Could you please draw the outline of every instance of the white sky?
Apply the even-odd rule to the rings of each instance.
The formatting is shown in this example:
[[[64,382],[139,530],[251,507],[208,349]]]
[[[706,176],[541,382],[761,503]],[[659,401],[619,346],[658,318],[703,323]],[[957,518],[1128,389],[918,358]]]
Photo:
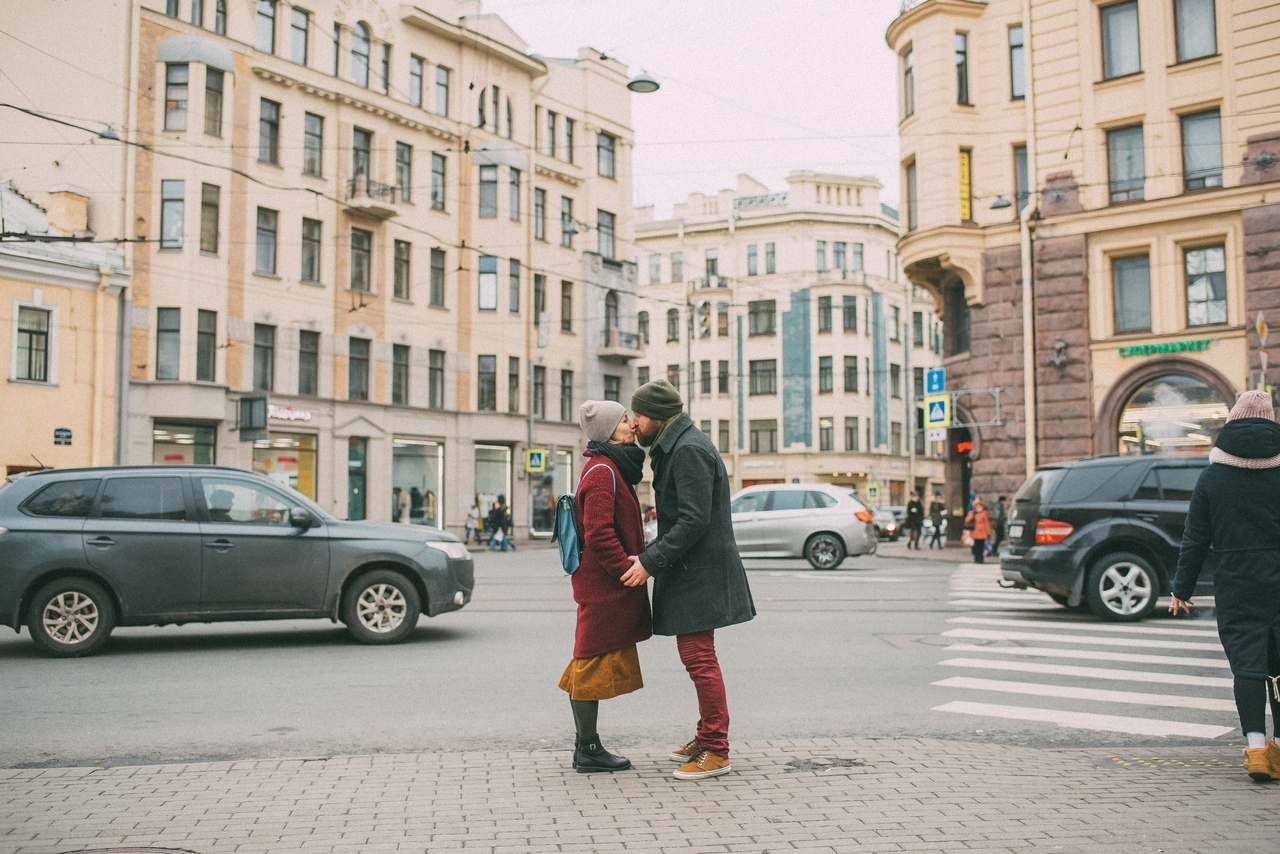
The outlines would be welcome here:
[[[572,58],[580,47],[594,47],[628,65],[634,74],[644,69],[662,84],[658,93],[632,96],[636,148],[633,159],[635,203],[657,205],[656,216],[663,217],[692,191],[711,193],[735,186],[737,173],[746,173],[776,191],[785,190],[784,175],[797,169],[875,176],[885,185],[881,201],[898,206],[898,157],[895,59],[883,37],[902,0],[484,0],[483,11],[500,15],[528,44],[532,54]]]

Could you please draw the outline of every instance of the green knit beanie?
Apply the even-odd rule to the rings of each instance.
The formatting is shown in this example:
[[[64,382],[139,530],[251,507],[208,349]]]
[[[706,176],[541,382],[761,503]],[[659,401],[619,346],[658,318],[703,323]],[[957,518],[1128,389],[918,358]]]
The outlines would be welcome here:
[[[632,412],[664,422],[680,414],[683,409],[683,401],[679,393],[671,383],[664,379],[658,379],[642,385],[634,392],[631,402]]]

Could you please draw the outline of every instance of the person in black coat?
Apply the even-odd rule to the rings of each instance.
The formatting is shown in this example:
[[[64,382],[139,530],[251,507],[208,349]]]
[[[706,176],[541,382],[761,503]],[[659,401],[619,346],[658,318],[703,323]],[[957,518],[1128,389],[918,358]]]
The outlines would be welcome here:
[[[1178,566],[1172,587],[1171,614],[1190,613],[1192,592],[1205,561],[1213,560],[1215,602],[1219,635],[1234,676],[1234,695],[1242,730],[1248,740],[1243,767],[1257,781],[1280,780],[1280,750],[1274,736],[1280,717],[1280,430],[1268,392],[1248,390],[1237,400],[1209,456],[1210,464],[1196,481],[1184,530]],[[1265,709],[1269,698],[1272,711],[1273,738],[1265,741]]]
[[[910,500],[906,506],[904,526],[909,534],[908,549],[920,550],[920,542],[925,513],[919,492],[913,490]]]
[[[695,738],[671,753],[671,759],[684,763],[673,775],[680,780],[697,780],[729,773],[728,710],[723,677],[714,646],[714,629],[749,621],[756,614],[747,579],[735,541],[730,512],[730,489],[726,469],[716,448],[683,411],[683,400],[667,380],[658,380],[639,387],[632,397],[633,423],[639,444],[650,448],[659,537],[638,556],[632,556],[632,567],[622,578],[624,584],[639,585],[653,577],[653,617],[655,634],[676,636],[680,657],[695,686],[700,715]]]

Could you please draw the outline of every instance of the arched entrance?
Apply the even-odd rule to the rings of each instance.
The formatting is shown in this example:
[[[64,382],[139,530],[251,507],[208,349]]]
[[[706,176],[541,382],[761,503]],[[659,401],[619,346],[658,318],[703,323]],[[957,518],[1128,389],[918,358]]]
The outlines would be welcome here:
[[[1214,370],[1197,362],[1183,359],[1163,359],[1135,369],[1120,379],[1104,401],[1095,430],[1095,446],[1100,453],[1141,454],[1203,454],[1210,450],[1236,396],[1231,384]]]

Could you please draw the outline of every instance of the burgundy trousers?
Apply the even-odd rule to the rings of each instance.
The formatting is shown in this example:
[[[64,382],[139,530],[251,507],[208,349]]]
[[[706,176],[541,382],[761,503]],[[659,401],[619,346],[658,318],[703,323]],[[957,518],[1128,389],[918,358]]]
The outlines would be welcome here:
[[[725,758],[729,756],[728,728],[729,717],[725,687],[721,669],[715,651],[713,629],[702,632],[677,636],[677,646],[680,657],[694,685],[698,701],[700,718],[697,726],[696,739],[700,748]]]

